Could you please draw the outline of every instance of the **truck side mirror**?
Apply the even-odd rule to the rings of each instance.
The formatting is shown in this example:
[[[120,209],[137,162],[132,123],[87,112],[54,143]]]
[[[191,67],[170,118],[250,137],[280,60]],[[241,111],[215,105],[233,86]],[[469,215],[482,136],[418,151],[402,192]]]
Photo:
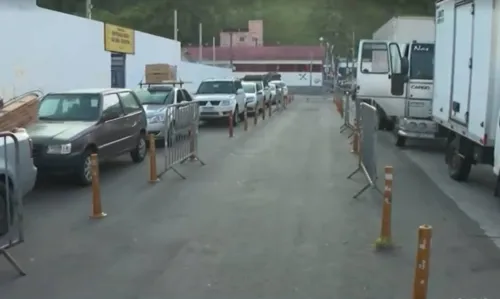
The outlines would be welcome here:
[[[406,74],[392,74],[391,79],[391,94],[396,96],[400,96],[404,94],[404,88],[405,84]]]
[[[407,74],[409,70],[409,63],[408,58],[404,57],[402,58],[401,59],[401,73],[403,74]]]

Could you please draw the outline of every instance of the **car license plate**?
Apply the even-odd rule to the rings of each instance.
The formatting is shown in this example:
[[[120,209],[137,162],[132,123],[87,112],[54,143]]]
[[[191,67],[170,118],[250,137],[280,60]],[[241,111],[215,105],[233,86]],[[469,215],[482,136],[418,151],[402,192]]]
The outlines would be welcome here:
[[[214,111],[214,107],[203,107],[203,111]]]

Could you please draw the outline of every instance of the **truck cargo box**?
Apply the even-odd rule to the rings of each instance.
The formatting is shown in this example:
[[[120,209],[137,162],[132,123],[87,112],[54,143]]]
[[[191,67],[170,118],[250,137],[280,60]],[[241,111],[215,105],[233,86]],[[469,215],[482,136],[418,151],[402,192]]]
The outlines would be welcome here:
[[[498,113],[500,106],[500,39],[496,37],[500,32],[500,22],[496,21],[500,19],[500,10],[494,7],[500,7],[500,0],[467,1],[445,0],[436,4],[436,33],[433,106],[432,112],[434,120],[439,124],[483,146],[493,146],[497,125]]]
[[[435,38],[435,22],[434,17],[416,16],[400,16],[392,18],[373,33],[373,40],[383,40],[396,41],[399,43],[409,43],[413,41],[424,42],[433,42]]]

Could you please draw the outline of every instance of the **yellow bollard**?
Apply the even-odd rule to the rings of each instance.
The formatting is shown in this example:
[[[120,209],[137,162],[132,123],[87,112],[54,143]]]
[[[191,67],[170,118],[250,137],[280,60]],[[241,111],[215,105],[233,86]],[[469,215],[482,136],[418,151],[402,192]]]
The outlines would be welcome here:
[[[413,287],[413,294],[412,299],[426,299],[427,297],[428,284],[429,272],[429,264],[431,246],[432,232],[432,227],[428,225],[421,225],[418,230],[418,244],[416,258],[416,263],[414,280]]]
[[[99,168],[98,155],[94,153],[90,155],[91,161],[91,165],[92,183],[91,188],[92,186],[92,213],[89,218],[95,219],[99,219],[108,216],[102,210],[101,196],[100,191]]]
[[[388,249],[392,248],[392,231],[391,227],[392,209],[392,197],[393,175],[393,166],[385,166],[385,183],[383,195],[383,206],[382,213],[381,228],[380,235],[376,242],[376,249]]]
[[[159,180],[157,173],[156,160],[156,150],[155,139],[153,134],[149,134],[148,138],[149,148],[149,178],[148,182],[152,184],[158,182]]]

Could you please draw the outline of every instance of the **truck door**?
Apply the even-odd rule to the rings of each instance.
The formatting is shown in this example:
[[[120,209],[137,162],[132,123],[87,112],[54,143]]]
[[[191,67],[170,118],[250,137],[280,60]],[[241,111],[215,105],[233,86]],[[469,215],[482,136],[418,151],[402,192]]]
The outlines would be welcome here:
[[[390,63],[388,42],[373,40],[361,40],[358,49],[358,64],[357,73],[358,97],[363,98],[368,98],[373,99],[390,97]]]
[[[469,3],[455,5],[455,27],[454,44],[453,48],[454,52],[453,64],[450,118],[455,121],[462,124],[467,125],[468,121],[470,90],[471,73],[472,65],[473,24],[473,2],[467,2]]]

